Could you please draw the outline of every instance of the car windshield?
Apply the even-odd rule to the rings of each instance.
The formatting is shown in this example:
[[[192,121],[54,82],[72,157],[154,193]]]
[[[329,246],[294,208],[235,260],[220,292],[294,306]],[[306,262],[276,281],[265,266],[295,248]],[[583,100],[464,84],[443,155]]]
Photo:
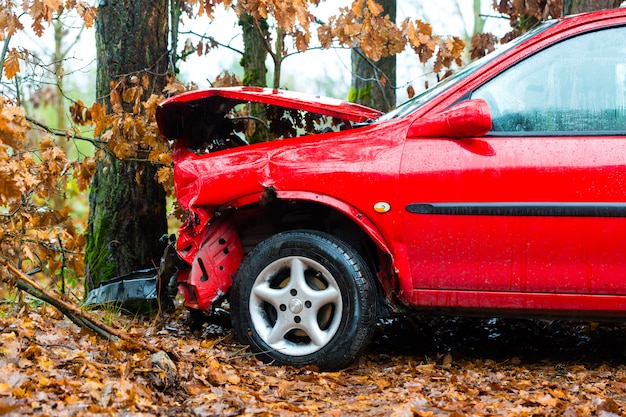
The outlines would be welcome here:
[[[420,107],[432,98],[440,94],[458,82],[506,52],[514,48],[526,40],[545,30],[556,22],[556,20],[552,20],[543,23],[534,29],[515,39],[500,48],[480,59],[476,60],[449,77],[443,80],[431,88],[412,98],[400,105],[395,109],[387,113],[376,120],[378,122],[390,120],[396,118],[403,117],[411,113]]]

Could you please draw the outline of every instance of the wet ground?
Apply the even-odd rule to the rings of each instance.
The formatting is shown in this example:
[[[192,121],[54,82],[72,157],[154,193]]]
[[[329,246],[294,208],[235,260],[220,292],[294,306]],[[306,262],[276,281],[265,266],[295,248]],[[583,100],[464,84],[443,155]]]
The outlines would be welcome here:
[[[602,363],[626,364],[626,323],[608,323],[570,320],[508,319],[496,318],[484,319],[457,317],[429,317],[407,316],[384,321],[378,326],[375,338],[369,350],[372,354],[405,355],[414,355],[420,357],[436,358],[448,354],[458,357],[504,360],[515,358],[527,363],[553,361],[579,362],[592,365]]]
[[[410,356],[417,360],[436,361],[449,353],[456,358],[503,361],[514,359],[526,363],[573,362],[593,367],[601,364],[626,365],[626,322],[609,322],[570,320],[484,318],[407,315],[382,320],[378,323],[375,335],[365,354],[373,356]],[[229,334],[230,330],[230,318],[226,315],[210,324],[204,323],[205,337]]]

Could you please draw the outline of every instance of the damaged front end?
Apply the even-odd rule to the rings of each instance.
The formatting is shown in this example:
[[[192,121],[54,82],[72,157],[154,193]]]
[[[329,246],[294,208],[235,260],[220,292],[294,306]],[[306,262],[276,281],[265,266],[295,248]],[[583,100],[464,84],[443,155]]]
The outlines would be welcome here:
[[[237,228],[234,211],[247,204],[262,203],[268,189],[273,189],[267,177],[268,154],[280,151],[280,144],[258,147],[248,143],[278,141],[289,138],[330,133],[353,128],[358,124],[380,116],[379,112],[365,107],[336,100],[271,89],[252,87],[236,87],[189,92],[173,97],[160,104],[157,110],[157,121],[162,135],[176,142],[173,155],[176,196],[181,208],[187,211],[188,217],[179,230],[176,246],[178,255],[185,266],[177,272],[178,291],[183,294],[186,308],[214,313],[226,296],[245,253]],[[245,147],[245,152],[231,149]]]
[[[231,278],[237,270],[243,257],[242,246],[230,215],[214,215],[200,208],[192,212],[180,229],[177,244],[178,253],[180,257],[190,267],[179,271],[177,276],[178,290],[184,295],[185,307],[210,312],[225,296],[231,284]]]

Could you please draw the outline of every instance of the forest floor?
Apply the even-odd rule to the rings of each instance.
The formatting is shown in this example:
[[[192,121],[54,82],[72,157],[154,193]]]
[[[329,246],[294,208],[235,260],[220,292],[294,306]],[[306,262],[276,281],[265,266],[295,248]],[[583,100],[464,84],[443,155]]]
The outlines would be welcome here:
[[[375,339],[364,355],[348,368],[339,372],[320,372],[310,368],[299,369],[263,364],[234,340],[229,327],[208,323],[193,332],[186,323],[186,312],[181,308],[163,318],[118,316],[114,311],[96,312],[105,320],[167,354],[150,352],[124,342],[112,343],[79,328],[50,306],[3,301],[0,308],[0,415],[93,416],[298,416],[303,415],[338,416],[600,416],[626,416],[626,325],[561,321],[441,318],[389,320],[379,326]]]

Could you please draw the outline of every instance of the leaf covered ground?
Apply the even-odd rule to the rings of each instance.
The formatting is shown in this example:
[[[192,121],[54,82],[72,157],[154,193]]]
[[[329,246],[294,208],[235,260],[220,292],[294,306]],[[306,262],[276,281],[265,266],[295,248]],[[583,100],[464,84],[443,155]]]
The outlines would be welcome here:
[[[48,305],[0,303],[0,415],[23,415],[80,416],[84,415],[161,416],[292,416],[309,415],[332,416],[601,416],[606,417],[626,415],[626,359],[624,355],[626,329],[620,325],[542,321],[442,319],[406,319],[390,321],[380,327],[372,346],[354,365],[340,372],[317,372],[314,368],[297,369],[260,363],[232,338],[229,328],[208,323],[193,332],[186,323],[186,313],[182,308],[164,318],[119,316],[110,312],[95,313],[162,352],[153,353],[124,343],[111,343],[79,328]]]

